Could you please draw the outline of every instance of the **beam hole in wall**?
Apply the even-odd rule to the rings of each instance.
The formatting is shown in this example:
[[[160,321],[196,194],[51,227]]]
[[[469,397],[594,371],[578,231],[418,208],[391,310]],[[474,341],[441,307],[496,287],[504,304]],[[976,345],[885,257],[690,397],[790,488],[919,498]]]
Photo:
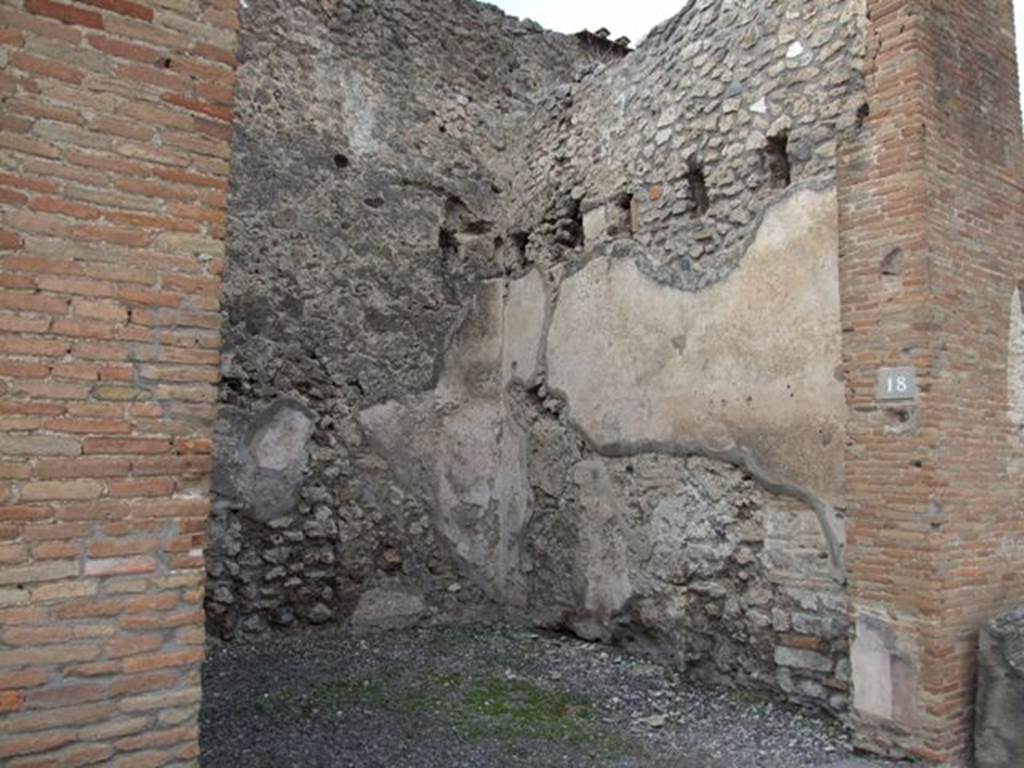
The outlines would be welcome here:
[[[764,158],[771,181],[772,186],[776,188],[786,188],[791,184],[792,176],[792,171],[789,153],[789,134],[784,132],[777,135],[768,137],[766,146],[764,150]]]
[[[883,411],[887,424],[886,428],[890,434],[907,435],[916,434],[919,420],[915,418],[916,414],[916,407],[909,405],[905,406],[884,408]]]
[[[444,256],[450,256],[455,254],[458,249],[458,243],[454,232],[450,229],[442,227],[439,232],[438,244]]]
[[[880,268],[882,288],[890,292],[896,292],[902,290],[903,278],[906,267],[906,258],[901,248],[897,247],[888,251],[881,259]]]
[[[859,129],[863,127],[870,115],[870,107],[869,103],[865,102],[858,109],[856,115],[856,127]]]
[[[556,232],[556,240],[569,248],[574,248],[582,246],[584,241],[584,236],[583,217],[581,203],[579,200],[572,200],[569,209],[570,221],[560,226]]]
[[[463,233],[471,235],[482,235],[490,233],[493,228],[493,223],[488,221],[475,219],[474,220],[464,221],[461,230]]]
[[[703,165],[694,158],[687,162],[689,167],[686,177],[689,186],[692,204],[692,212],[694,216],[699,217],[706,215],[710,207],[710,199]]]
[[[333,160],[335,167],[339,169],[344,169],[350,167],[350,162],[348,158],[345,154],[339,153],[334,155]]]
[[[529,239],[529,233],[522,231],[509,232],[509,239],[511,244],[515,251],[518,261],[520,265],[525,264],[527,246]]]
[[[631,235],[635,233],[636,229],[636,223],[634,215],[634,194],[627,192],[622,192],[617,199],[617,205],[620,210],[620,219],[625,222],[625,229],[627,233]]]
[[[898,277],[903,274],[905,261],[902,249],[897,247],[886,253],[881,262],[880,268],[882,276],[894,277]]]

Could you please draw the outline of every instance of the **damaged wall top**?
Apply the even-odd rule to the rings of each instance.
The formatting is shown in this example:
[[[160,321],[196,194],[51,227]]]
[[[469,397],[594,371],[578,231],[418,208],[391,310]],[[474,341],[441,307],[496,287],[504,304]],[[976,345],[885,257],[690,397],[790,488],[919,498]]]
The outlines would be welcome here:
[[[226,296],[227,324],[209,610],[211,625],[224,636],[348,616],[369,590],[421,595],[424,611],[445,612],[495,599],[545,624],[569,626],[585,635],[632,642],[721,679],[735,679],[844,707],[845,599],[842,593],[844,396],[840,380],[835,159],[837,145],[862,119],[862,9],[859,2],[694,2],[625,59],[603,59],[574,38],[548,33],[471,2],[282,3],[265,0],[245,14]],[[277,469],[255,462],[253,440],[267,438],[301,450]],[[677,565],[651,553],[658,537],[679,553]]]

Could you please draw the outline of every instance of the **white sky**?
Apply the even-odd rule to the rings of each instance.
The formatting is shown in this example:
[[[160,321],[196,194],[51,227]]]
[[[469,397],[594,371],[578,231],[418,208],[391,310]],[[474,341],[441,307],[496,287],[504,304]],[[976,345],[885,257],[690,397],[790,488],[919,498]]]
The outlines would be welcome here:
[[[593,31],[601,27],[609,28],[613,38],[625,35],[636,43],[656,24],[670,17],[687,4],[687,0],[488,0],[513,15],[523,18],[530,18],[549,29],[572,34],[585,28]],[[1018,45],[1023,53],[1018,56],[1022,81],[1024,81],[1024,0],[1014,0]]]
[[[1024,85],[1024,0],[1014,0],[1014,7],[1016,26],[1016,34],[1018,50],[1018,64],[1019,68],[1020,82]]]
[[[602,27],[607,27],[615,38],[625,35],[635,43],[656,24],[672,16],[686,5],[687,0],[484,0],[498,6],[512,15],[522,18],[530,18],[549,29],[567,33],[574,33],[586,28],[592,31]]]

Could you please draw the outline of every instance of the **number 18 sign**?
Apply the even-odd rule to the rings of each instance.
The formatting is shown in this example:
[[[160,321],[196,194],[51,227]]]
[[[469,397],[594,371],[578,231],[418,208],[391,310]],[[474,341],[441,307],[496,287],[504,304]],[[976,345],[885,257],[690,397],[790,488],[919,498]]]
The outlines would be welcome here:
[[[899,368],[880,368],[878,376],[877,396],[879,400],[912,400],[916,398],[918,390],[914,369],[909,367]]]

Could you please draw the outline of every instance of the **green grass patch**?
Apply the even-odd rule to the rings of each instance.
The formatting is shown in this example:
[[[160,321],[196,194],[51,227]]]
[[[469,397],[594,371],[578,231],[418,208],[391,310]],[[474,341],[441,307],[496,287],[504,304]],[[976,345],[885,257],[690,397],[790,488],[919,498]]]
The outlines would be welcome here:
[[[641,756],[641,749],[625,735],[599,722],[595,707],[589,699],[579,694],[544,689],[528,681],[518,680],[492,679],[471,687],[465,698],[465,706],[470,714],[462,722],[467,738],[479,741],[495,741],[509,743],[522,739],[553,742],[570,745],[587,753],[595,760],[613,760],[632,755]]]
[[[281,715],[291,710],[303,718],[329,716],[355,706],[372,707],[399,713],[440,718],[449,723],[460,737],[470,743],[496,743],[507,747],[523,741],[552,742],[570,746],[586,752],[595,759],[610,760],[639,754],[639,748],[625,736],[598,722],[594,705],[583,695],[543,688],[529,681],[499,677],[469,680],[456,673],[441,674],[407,685],[394,670],[385,670],[372,678],[325,681],[305,690],[265,695],[255,702],[257,715]]]
[[[354,680],[338,679],[316,684],[306,689],[283,691],[271,694],[265,694],[256,700],[254,707],[257,715],[280,715],[290,711],[296,711],[304,718],[312,717],[322,712],[333,713],[357,705],[384,706],[387,702],[387,686],[396,676],[393,670],[385,669],[372,678],[366,678]]]

